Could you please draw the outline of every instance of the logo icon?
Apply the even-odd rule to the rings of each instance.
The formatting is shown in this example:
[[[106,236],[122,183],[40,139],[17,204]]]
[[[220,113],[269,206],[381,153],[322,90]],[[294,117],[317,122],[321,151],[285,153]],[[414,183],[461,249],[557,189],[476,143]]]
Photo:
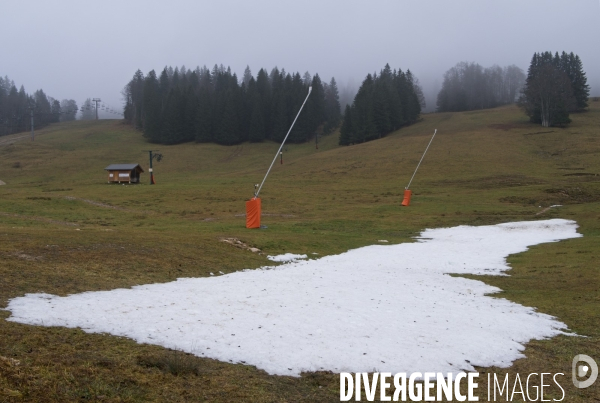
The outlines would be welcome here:
[[[596,380],[598,376],[598,367],[596,363],[590,356],[584,354],[580,354],[575,356],[572,363],[572,379],[573,383],[576,388],[586,388],[592,385]],[[586,380],[579,380],[579,379],[590,376]]]

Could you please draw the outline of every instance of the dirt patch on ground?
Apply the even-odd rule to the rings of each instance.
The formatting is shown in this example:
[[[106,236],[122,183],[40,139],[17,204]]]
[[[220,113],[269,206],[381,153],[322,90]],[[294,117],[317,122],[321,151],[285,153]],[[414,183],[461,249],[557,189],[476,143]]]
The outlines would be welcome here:
[[[76,200],[85,202],[91,204],[95,206],[120,210],[126,210],[126,209],[119,207],[110,205],[95,201],[87,199],[83,199],[70,196],[65,196],[66,201],[67,200]]]
[[[43,259],[43,256],[35,256],[27,254],[22,251],[15,251],[17,252],[13,252],[11,255],[24,260],[31,261],[38,261]]]
[[[42,192],[51,192],[66,191],[70,191],[74,189],[70,188],[53,188],[55,189],[50,189],[42,190]]]
[[[501,130],[506,131],[519,127],[518,125],[514,124],[496,123],[498,124],[492,124],[488,125],[489,128]]]
[[[538,212],[534,215],[538,216],[547,212],[551,209],[554,208],[563,207],[560,205],[551,205],[553,206],[549,206]]]
[[[17,360],[12,358],[1,356],[0,357],[0,361],[1,365],[8,367],[15,367],[20,365],[20,361]]]
[[[556,188],[546,189],[545,191],[549,196],[551,198],[558,200],[558,203],[554,204],[574,204],[594,202],[600,201],[600,195],[598,191],[588,189],[581,187],[567,187],[563,188]]]
[[[79,224],[65,221],[54,220],[40,217],[27,216],[18,214],[10,213],[0,212],[0,216],[12,217],[21,218],[29,220],[31,220],[56,224],[72,226],[79,226],[77,225]]]
[[[536,196],[527,197],[517,196],[509,196],[498,199],[501,202],[519,204],[526,206],[535,206],[546,207],[555,205],[574,204],[578,204],[596,202],[600,201],[600,192],[582,187],[565,187],[563,188],[556,188],[546,189],[543,193]]]
[[[537,198],[530,197],[508,196],[507,197],[503,197],[499,199],[499,201],[505,203],[520,204],[525,206],[534,205],[540,205],[541,201]]]
[[[0,185],[6,185],[6,183],[1,180],[0,181]]]
[[[18,136],[0,140],[0,146],[13,144],[14,143],[21,140],[28,138],[30,138],[30,135],[28,134],[26,135]]]
[[[67,200],[75,200],[84,202],[95,206],[104,208],[108,208],[121,211],[139,213],[148,214],[152,213],[150,211],[142,210],[133,210],[117,206],[111,205],[88,199],[79,198],[71,196],[65,196],[64,198]]]
[[[219,241],[227,243],[235,247],[253,252],[253,253],[257,253],[262,254],[260,249],[253,247],[250,246],[236,238],[220,238]]]
[[[524,186],[531,185],[537,185],[546,183],[539,179],[520,175],[497,175],[499,176],[494,176],[471,179],[472,180],[448,180],[437,182],[436,185],[443,185],[460,186],[469,188],[484,189]]]
[[[552,133],[555,131],[553,130],[549,131],[542,131],[538,132],[524,133],[524,135],[530,135],[543,134],[547,134]]]
[[[220,162],[224,163],[229,162],[235,158],[241,156],[242,153],[244,149],[244,145],[238,145],[232,152],[232,153],[227,156],[228,157],[223,158]]]
[[[261,213],[261,217],[276,217],[291,218],[296,217],[295,215],[291,214],[277,214],[265,213]],[[236,214],[233,216],[238,217],[244,217],[247,215],[244,213],[240,213],[242,214]]]

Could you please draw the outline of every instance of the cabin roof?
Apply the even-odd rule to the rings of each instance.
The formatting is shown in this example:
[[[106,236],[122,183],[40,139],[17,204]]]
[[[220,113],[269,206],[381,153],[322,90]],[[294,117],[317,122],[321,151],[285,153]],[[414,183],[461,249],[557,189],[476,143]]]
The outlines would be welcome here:
[[[130,171],[136,169],[141,172],[145,172],[144,171],[139,164],[132,163],[130,164],[112,164],[103,169],[109,171],[123,171],[128,170]]]

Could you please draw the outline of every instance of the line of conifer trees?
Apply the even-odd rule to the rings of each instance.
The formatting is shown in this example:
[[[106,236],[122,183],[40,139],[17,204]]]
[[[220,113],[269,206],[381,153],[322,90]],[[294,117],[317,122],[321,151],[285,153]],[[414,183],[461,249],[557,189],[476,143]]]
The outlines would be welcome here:
[[[437,112],[462,111],[491,108],[512,103],[516,101],[525,82],[525,73],[518,67],[514,65],[503,67],[495,65],[486,69],[476,63],[461,62],[445,72],[442,87],[437,96]]]
[[[401,70],[392,70],[387,63],[379,74],[367,75],[356,95],[352,106],[346,105],[343,122],[340,131],[339,145],[346,145],[358,143],[380,138],[393,131],[417,121],[421,112],[422,97],[422,91],[409,69],[405,73]]]
[[[46,95],[42,89],[38,90],[32,95],[26,93],[23,86],[18,90],[13,80],[6,77],[0,77],[0,135],[4,135],[31,130],[31,112],[30,108],[33,108],[34,120],[34,128],[41,128],[51,123],[69,120],[74,120],[77,113],[77,106],[74,100],[65,100],[61,102],[53,98]]]
[[[580,112],[587,108],[590,87],[587,83],[587,78],[580,58],[572,52],[568,54],[564,50],[560,56],[557,51],[553,56],[551,52],[534,53],[529,68],[525,86],[519,104],[530,118],[530,122],[539,123],[545,127],[557,125],[562,125],[572,122],[568,115],[572,112]]]
[[[275,67],[269,74],[264,68],[260,70],[255,79],[248,66],[241,81],[230,69],[215,65],[212,71],[205,67],[194,69],[165,67],[158,77],[153,69],[145,77],[139,69],[122,91],[125,101],[124,116],[127,121],[142,131],[144,136],[153,143],[172,144],[193,141],[231,145],[246,141],[259,142],[266,140],[282,141],[308,92],[308,87],[312,85],[312,92],[289,138],[289,142],[304,142],[314,137],[320,128],[327,133],[338,127],[341,119],[338,90],[334,77],[329,84],[322,83],[318,74],[290,74]]]

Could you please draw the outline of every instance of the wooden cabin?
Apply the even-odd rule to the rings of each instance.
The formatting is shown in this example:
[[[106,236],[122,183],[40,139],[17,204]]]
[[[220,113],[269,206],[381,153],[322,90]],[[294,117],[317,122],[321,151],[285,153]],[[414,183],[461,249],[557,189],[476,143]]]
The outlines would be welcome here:
[[[144,172],[144,171],[139,164],[111,164],[104,169],[108,172],[108,183],[140,183],[140,174]]]

